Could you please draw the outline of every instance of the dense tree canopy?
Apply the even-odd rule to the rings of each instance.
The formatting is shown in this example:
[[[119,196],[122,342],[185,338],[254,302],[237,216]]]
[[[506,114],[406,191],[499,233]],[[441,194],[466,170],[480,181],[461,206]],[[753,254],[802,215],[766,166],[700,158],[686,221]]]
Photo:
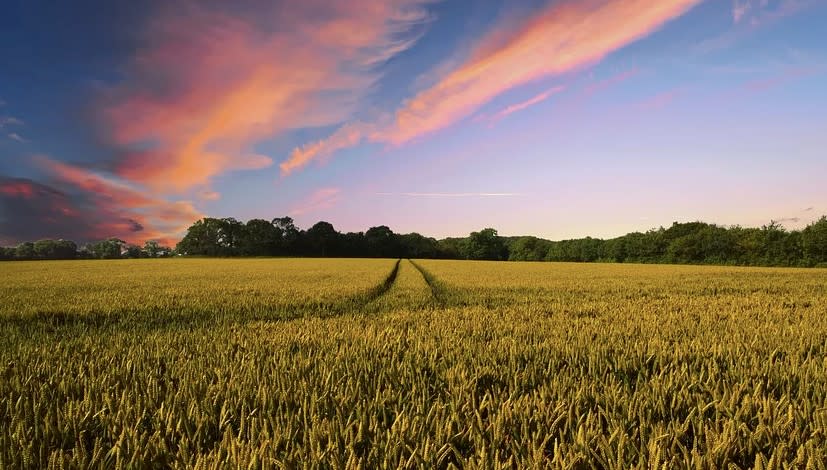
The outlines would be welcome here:
[[[252,219],[244,223],[233,218],[205,218],[193,224],[174,250],[178,255],[197,256],[286,256],[341,257],[430,258],[486,260],[645,263],[710,264],[781,266],[827,266],[827,217],[823,217],[799,231],[789,231],[774,221],[760,228],[726,227],[701,222],[675,223],[671,227],[632,233],[612,239],[587,238],[558,241],[551,241],[535,237],[501,237],[494,228],[485,228],[466,237],[437,240],[417,233],[397,234],[385,225],[370,228],[365,232],[340,233],[330,222],[321,221],[306,230],[300,230],[289,216],[270,220]],[[0,259],[15,260],[95,258],[107,259],[169,256],[174,251],[150,240],[141,248],[113,238],[78,247],[74,242],[63,240],[42,240],[22,243],[13,248],[0,248]]]

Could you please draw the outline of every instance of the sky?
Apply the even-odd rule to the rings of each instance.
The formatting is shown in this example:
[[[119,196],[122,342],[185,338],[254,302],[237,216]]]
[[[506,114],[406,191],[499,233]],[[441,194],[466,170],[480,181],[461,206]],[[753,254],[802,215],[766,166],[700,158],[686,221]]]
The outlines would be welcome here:
[[[271,218],[291,215],[302,229],[324,219],[341,231],[360,231],[383,224],[400,233],[417,232],[440,239],[494,226],[501,235],[534,235],[556,240],[587,236],[610,237],[696,219],[723,225],[761,226],[775,219],[791,229],[801,228],[827,211],[827,0],[467,0],[137,1],[132,2],[13,0],[0,4],[0,244],[59,237],[83,242],[115,236],[136,244],[152,239],[173,245],[200,217]]]

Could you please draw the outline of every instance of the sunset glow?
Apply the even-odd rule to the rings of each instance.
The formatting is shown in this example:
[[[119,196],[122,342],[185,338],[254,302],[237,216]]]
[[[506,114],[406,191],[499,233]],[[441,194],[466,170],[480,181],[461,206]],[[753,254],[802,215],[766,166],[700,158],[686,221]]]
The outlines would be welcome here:
[[[203,216],[270,219],[290,214],[303,228],[325,219],[342,231],[360,231],[379,224],[438,237],[461,235],[491,225],[507,235],[529,234],[554,239],[582,236],[612,236],[688,220],[752,226],[783,219],[789,228],[801,227],[827,211],[827,131],[826,1],[758,0],[551,0],[539,2],[439,1],[435,0],[262,2],[254,0],[240,4],[143,2],[130,6],[60,6],[49,12],[23,1],[0,6],[0,179],[0,244],[32,239],[74,237],[80,241],[114,237],[137,243],[154,238],[173,245],[191,223]]]

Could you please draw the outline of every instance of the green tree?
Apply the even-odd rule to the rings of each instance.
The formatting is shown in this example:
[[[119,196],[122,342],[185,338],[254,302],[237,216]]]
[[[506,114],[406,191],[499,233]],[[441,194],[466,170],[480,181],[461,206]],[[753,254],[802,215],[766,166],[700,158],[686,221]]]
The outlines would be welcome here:
[[[548,253],[549,245],[548,241],[536,237],[528,236],[520,237],[512,241],[508,247],[509,257],[508,259],[514,261],[542,261]]]
[[[478,232],[472,232],[469,236],[466,247],[466,258],[476,260],[504,260],[508,258],[508,251],[504,241],[493,228],[486,228]]]
[[[0,246],[0,260],[10,260],[14,259],[15,255],[15,249],[10,247],[4,247]]]
[[[15,259],[22,260],[30,260],[35,258],[34,243],[30,242],[23,242],[18,245],[15,249]]]
[[[121,255],[126,245],[125,241],[115,238],[104,240],[89,244],[87,248],[94,258],[103,259],[114,259],[121,258]]]
[[[802,249],[805,260],[809,265],[819,265],[827,263],[827,216],[822,216],[819,220],[808,225],[801,233],[801,237]]]
[[[143,250],[147,257],[152,258],[156,258],[160,256],[162,248],[158,241],[154,240],[150,240],[145,242]]]
[[[399,257],[399,243],[397,237],[389,227],[382,225],[383,226],[371,227],[364,235],[368,252],[370,257],[391,258]]]
[[[437,240],[426,237],[418,233],[408,233],[410,234],[399,235],[398,239],[403,256],[409,258],[416,258],[423,259],[439,257],[439,246]]]
[[[245,230],[241,232],[241,237],[238,241],[238,248],[239,254],[247,256],[265,256],[277,254],[281,236],[279,229],[270,222],[260,219],[251,219],[246,223]]]
[[[219,223],[218,240],[222,256],[234,256],[240,254],[240,245],[246,237],[246,229],[245,225],[236,219],[231,217],[220,219]]]
[[[289,254],[294,254],[298,253],[300,247],[298,246],[300,235],[300,230],[296,227],[292,218],[286,216],[284,217],[272,219],[271,223],[276,229],[278,236],[278,243],[276,247],[276,254],[284,255]]]
[[[182,240],[177,244],[176,249],[179,253],[187,255],[220,256],[223,250],[219,240],[220,236],[222,222],[218,219],[210,218],[205,218],[196,222],[188,229],[186,234]]]
[[[74,242],[66,240],[55,240],[45,239],[34,242],[33,247],[34,253],[34,257],[38,259],[52,260],[65,259],[74,259],[77,255],[77,247]]]
[[[332,224],[324,221],[320,221],[307,230],[306,235],[309,249],[312,256],[336,256],[337,252],[339,237],[340,234],[336,231]]]
[[[444,259],[465,259],[467,250],[467,238],[448,238],[437,241],[438,251],[438,257]]]
[[[129,244],[124,247],[124,251],[122,252],[122,256],[128,258],[133,259],[140,258],[144,257],[144,253],[139,245]]]
[[[668,247],[668,259],[673,262],[682,263],[709,263],[724,264],[738,259],[737,243],[732,231],[714,225],[693,223],[688,225],[692,226],[694,230],[672,240]]]

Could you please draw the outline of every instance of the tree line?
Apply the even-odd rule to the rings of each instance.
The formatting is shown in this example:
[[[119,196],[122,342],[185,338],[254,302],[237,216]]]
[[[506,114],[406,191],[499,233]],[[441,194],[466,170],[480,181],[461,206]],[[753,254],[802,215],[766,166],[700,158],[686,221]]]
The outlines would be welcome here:
[[[827,266],[827,217],[823,217],[801,230],[787,230],[776,221],[759,228],[725,227],[702,222],[676,223],[669,227],[631,233],[612,239],[585,238],[557,241],[528,236],[502,238],[494,228],[485,228],[466,237],[439,240],[416,233],[396,234],[387,226],[372,227],[364,232],[340,233],[331,223],[322,221],[305,230],[298,228],[289,216],[270,220],[254,219],[244,223],[233,218],[205,218],[194,223],[174,249],[149,241],[142,248],[117,239],[108,239],[78,247],[74,242],[63,240],[44,240],[22,243],[16,247],[0,248],[0,260],[102,258],[152,258],[172,255],[222,257],[267,256],[421,258],[485,260],[593,262],[703,264],[762,266]]]
[[[147,241],[143,246],[131,244],[115,237],[78,246],[75,242],[62,239],[58,240],[46,239],[33,242],[23,242],[14,247],[0,247],[0,260],[60,260],[83,259],[111,259],[134,258],[155,258],[172,256],[175,252],[172,248],[160,245],[156,240]]]

